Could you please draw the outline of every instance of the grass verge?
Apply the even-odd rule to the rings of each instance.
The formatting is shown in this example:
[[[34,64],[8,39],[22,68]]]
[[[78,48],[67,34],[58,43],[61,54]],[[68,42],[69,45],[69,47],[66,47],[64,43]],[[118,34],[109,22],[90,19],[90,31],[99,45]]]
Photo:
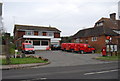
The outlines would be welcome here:
[[[49,61],[45,61],[41,59],[37,58],[10,58],[11,64],[24,64],[37,63],[47,63]],[[2,59],[2,65],[6,65],[6,59]]]
[[[102,60],[111,61],[116,61],[120,60],[120,56],[106,56],[104,57],[103,56],[95,58],[98,60]]]

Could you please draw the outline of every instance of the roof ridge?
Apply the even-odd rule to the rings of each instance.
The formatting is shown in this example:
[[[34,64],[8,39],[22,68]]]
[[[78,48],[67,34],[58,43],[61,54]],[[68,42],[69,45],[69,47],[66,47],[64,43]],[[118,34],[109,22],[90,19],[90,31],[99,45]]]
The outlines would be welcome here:
[[[15,26],[23,26],[27,27],[25,26],[34,27],[39,27],[50,28],[55,28],[58,29],[56,27],[52,27],[46,26],[42,26],[30,25],[25,25],[15,24]]]

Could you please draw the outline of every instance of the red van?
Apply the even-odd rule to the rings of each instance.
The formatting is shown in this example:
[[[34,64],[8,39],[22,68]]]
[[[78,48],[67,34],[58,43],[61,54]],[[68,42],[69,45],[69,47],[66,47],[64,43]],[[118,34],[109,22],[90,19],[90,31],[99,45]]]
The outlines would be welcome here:
[[[78,52],[82,54],[85,53],[90,52],[95,53],[95,48],[92,47],[88,44],[86,44],[76,43],[74,49],[75,52]]]
[[[73,52],[74,51],[75,43],[67,43],[66,46],[66,51],[72,51]]]
[[[21,50],[22,48],[22,53],[26,53],[24,54],[30,53],[35,54],[35,51],[33,45],[30,43],[22,43],[22,47]]]
[[[62,43],[61,46],[61,50],[64,51],[66,50],[66,47],[67,43]]]

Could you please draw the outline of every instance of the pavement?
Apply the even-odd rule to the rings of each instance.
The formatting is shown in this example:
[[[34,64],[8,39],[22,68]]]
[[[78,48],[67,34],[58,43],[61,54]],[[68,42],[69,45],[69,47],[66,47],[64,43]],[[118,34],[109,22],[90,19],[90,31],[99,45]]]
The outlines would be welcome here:
[[[51,63],[49,62],[45,63],[40,63],[28,64],[21,64],[9,65],[0,65],[0,69],[4,70],[15,69],[20,69],[33,67],[37,66],[41,66],[46,65]]]

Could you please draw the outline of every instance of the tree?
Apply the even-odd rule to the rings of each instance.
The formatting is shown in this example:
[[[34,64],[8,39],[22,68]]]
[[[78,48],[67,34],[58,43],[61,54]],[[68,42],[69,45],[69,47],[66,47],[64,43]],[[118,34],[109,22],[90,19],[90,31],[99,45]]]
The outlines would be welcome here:
[[[10,53],[9,48],[10,42],[9,38],[10,40],[10,33],[5,33],[4,37],[5,35],[5,41],[6,53],[6,63],[9,64],[10,64]]]

